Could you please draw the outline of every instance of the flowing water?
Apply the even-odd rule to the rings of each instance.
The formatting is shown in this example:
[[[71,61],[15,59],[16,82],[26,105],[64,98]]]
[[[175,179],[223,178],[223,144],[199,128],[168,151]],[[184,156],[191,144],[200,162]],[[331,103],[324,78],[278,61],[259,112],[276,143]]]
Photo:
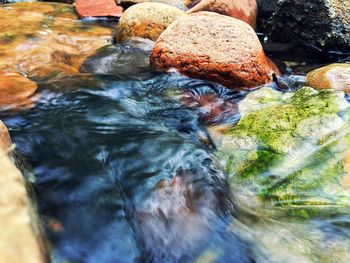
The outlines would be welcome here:
[[[30,76],[39,86],[36,106],[19,112],[5,111],[0,113],[10,132],[17,149],[26,159],[33,176],[27,179],[32,181],[36,194],[40,216],[50,243],[54,262],[328,262],[349,262],[350,224],[349,212],[335,213],[327,217],[318,216],[307,220],[269,217],[267,212],[262,209],[257,212],[247,208],[229,188],[227,177],[216,155],[217,147],[207,128],[214,125],[235,124],[239,121],[238,103],[246,96],[248,92],[232,92],[215,83],[184,77],[175,72],[161,74],[152,72],[149,66],[149,53],[153,43],[143,40],[136,40],[122,45],[110,45],[102,48],[95,54],[89,57],[80,68],[80,72],[74,75],[54,72],[44,76],[40,74]],[[287,63],[286,72],[305,73],[303,69],[318,64],[318,60],[306,63]],[[298,86],[292,78],[288,80],[293,84],[285,89],[294,90]]]

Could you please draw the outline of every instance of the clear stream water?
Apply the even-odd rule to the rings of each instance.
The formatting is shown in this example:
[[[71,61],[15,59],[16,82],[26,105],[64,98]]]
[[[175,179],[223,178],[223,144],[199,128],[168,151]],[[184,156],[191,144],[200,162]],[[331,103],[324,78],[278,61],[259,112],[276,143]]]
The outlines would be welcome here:
[[[256,229],[250,229],[250,222],[261,220],[236,209],[235,202],[231,200],[225,177],[214,156],[215,146],[207,131],[208,126],[215,124],[236,123],[239,119],[236,103],[245,96],[245,92],[232,92],[217,84],[185,77],[173,72],[162,74],[151,72],[149,66],[150,43],[144,41],[105,47],[85,62],[81,69],[81,74],[69,77],[59,74],[53,74],[45,78],[31,78],[38,83],[41,96],[35,107],[18,113],[1,112],[1,117],[8,127],[19,152],[23,154],[34,174],[33,184],[37,197],[39,213],[52,248],[54,262],[213,262],[269,262],[268,254],[255,248],[253,233],[261,236],[261,241],[272,247],[286,234],[283,225],[273,233],[277,237],[268,240]],[[346,215],[342,220],[314,221],[311,226],[320,226],[330,233],[341,233],[347,243],[350,239],[350,216]],[[290,72],[304,73],[302,69],[319,64],[318,59],[310,62],[296,64],[296,68],[289,67]],[[270,252],[283,254],[289,251],[275,251]],[[293,257],[290,262],[303,262]]]

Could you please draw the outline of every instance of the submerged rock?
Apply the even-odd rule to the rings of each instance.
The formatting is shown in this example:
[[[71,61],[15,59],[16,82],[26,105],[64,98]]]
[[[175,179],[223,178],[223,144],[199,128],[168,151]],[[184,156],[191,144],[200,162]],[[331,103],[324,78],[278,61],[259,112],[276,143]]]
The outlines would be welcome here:
[[[119,17],[122,15],[123,9],[122,7],[118,6],[114,0],[77,0],[75,6],[76,4],[76,9],[78,13],[81,17]]]
[[[348,183],[349,172],[346,163],[350,145],[350,111],[348,102],[344,99],[344,93],[331,91],[316,91],[308,87],[304,87],[294,93],[284,93],[268,88],[263,88],[249,94],[240,104],[241,119],[237,125],[227,131],[218,147],[219,151],[217,155],[228,175],[231,188],[236,198],[241,200],[245,206],[265,208],[270,212],[281,212],[304,217],[314,214],[319,216],[330,211],[342,213],[350,209],[350,189]]]
[[[257,11],[257,5],[256,0],[240,0],[236,1],[230,0],[203,0],[189,10],[188,13],[194,13],[200,11],[206,11],[215,12],[224,15],[230,16],[236,18],[245,22],[251,25],[255,30],[256,26]]]
[[[266,57],[258,38],[252,28],[246,23],[234,18],[211,12],[199,12],[179,18],[167,28],[156,42],[151,55],[151,65],[158,70],[168,70],[174,67],[182,73],[191,77],[215,81],[220,83],[232,89],[252,88],[272,81],[272,75],[279,72],[275,65]]]
[[[8,5],[0,5],[0,26],[3,30],[0,33],[0,71],[13,72],[20,72],[29,75],[31,71],[40,66],[49,65],[53,66],[58,63],[63,63],[78,69],[85,58],[93,53],[96,49],[112,42],[112,30],[107,27],[85,24],[79,20],[72,5],[53,3],[31,2],[33,3],[16,3]],[[62,55],[57,56],[58,52]],[[74,59],[68,59],[74,57]]]
[[[336,64],[331,64],[327,66],[319,68],[308,73],[307,76],[307,84],[312,87],[316,89],[326,89],[341,90],[346,92],[350,92],[350,64],[334,63]]]
[[[184,14],[184,12],[177,8],[166,4],[160,3],[140,3],[129,8],[124,12],[119,21],[117,28],[116,38],[119,43],[131,39],[129,38],[138,37],[150,39],[154,41],[158,39],[159,35],[172,23],[178,18]]]
[[[3,108],[7,109],[22,106],[29,106],[32,102],[31,98],[37,89],[37,85],[36,83],[21,75],[16,73],[0,73],[0,109]]]
[[[298,43],[310,47],[314,47],[326,51],[339,51],[348,52],[350,49],[350,1],[336,0],[311,0],[307,1],[301,0],[282,0],[278,2],[275,13],[272,18],[268,31],[272,40]]]

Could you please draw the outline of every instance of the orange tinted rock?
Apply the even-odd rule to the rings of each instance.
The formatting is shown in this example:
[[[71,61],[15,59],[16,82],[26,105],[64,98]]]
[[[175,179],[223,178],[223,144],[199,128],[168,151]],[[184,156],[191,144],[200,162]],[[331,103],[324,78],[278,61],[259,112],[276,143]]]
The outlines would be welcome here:
[[[108,17],[106,16],[113,17],[120,17],[123,11],[123,8],[117,5],[114,0],[77,0],[76,3],[76,9],[78,14],[82,17]]]
[[[308,85],[316,89],[328,89],[339,90],[347,92],[350,92],[350,64],[335,63],[324,67],[314,70],[307,74],[307,85]]]
[[[241,20],[251,25],[256,30],[257,6],[256,0],[202,0],[196,5],[187,12],[190,13],[194,13],[200,11],[207,11],[214,12],[225,15],[233,17]]]
[[[237,90],[252,88],[272,81],[272,77],[273,73],[279,73],[277,67],[266,57],[258,38],[252,28],[246,23],[234,18],[210,12],[198,12],[178,19],[165,30],[156,42],[151,55],[151,64],[155,69],[164,71],[173,68],[178,69],[181,73],[191,77],[210,80],[218,82],[229,88]]]
[[[36,83],[16,73],[6,73],[0,75],[0,106],[5,108],[15,106],[23,106],[31,103],[30,98],[35,92],[37,89]]]
[[[12,143],[11,140],[9,133],[6,127],[2,121],[0,119],[0,150],[6,152],[10,148]]]
[[[97,49],[112,42],[112,29],[102,26],[87,24],[79,20],[77,15],[73,6],[65,4],[36,2],[16,3],[9,5],[0,5],[0,48],[0,71],[15,72],[19,72],[30,75],[31,71],[38,67],[46,66],[58,63],[64,63],[78,70],[81,63]]]

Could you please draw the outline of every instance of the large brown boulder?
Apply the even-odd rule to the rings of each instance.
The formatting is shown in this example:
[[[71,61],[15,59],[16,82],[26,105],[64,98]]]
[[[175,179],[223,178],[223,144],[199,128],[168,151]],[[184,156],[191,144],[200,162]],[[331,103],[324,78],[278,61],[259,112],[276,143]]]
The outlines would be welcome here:
[[[271,39],[280,42],[292,42],[325,51],[338,51],[349,52],[350,48],[350,1],[346,0],[279,0],[275,12],[266,30],[269,34]]]
[[[20,106],[26,106],[31,104],[31,97],[37,89],[37,84],[25,77],[17,73],[0,73],[0,108],[12,108]]]
[[[307,85],[312,87],[316,89],[327,89],[340,90],[346,92],[350,92],[350,64],[340,63],[335,63],[327,66],[316,69],[312,71],[307,74]]]
[[[233,17],[244,21],[249,24],[255,29],[256,27],[257,9],[257,5],[256,0],[202,0],[196,5],[187,12],[190,13],[194,13],[200,11],[207,11],[214,12],[225,15]]]
[[[150,3],[142,3],[134,5],[129,8],[124,12],[119,21],[117,28],[116,37],[118,43],[123,42],[128,40],[134,37],[138,37],[150,39],[154,41],[158,39],[159,35],[173,22],[179,17],[185,15],[184,11],[183,11],[173,6],[161,3],[148,2]]]
[[[182,17],[177,20],[170,26],[166,29],[156,42],[151,55],[151,65],[157,70],[161,70],[165,71],[172,68],[176,68],[182,73],[191,77],[210,80],[218,82],[232,89],[252,88],[272,81],[272,75],[279,72],[275,65],[266,57],[258,38],[251,26],[244,22],[234,18],[210,12],[200,12]]]

